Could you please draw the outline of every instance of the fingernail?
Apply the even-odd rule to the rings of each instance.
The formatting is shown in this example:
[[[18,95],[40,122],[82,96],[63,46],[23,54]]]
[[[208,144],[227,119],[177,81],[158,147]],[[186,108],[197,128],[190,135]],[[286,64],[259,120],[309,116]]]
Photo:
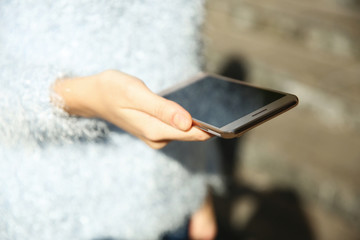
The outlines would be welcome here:
[[[177,113],[174,118],[173,121],[174,125],[179,129],[184,130],[188,130],[190,125],[190,122],[188,117],[180,113]]]

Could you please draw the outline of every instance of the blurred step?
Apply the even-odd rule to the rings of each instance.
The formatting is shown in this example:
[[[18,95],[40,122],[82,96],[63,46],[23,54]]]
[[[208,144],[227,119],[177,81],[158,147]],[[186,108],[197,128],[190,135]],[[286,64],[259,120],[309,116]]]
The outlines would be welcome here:
[[[226,12],[231,20],[230,24],[235,24],[238,30],[245,34],[249,31],[258,31],[265,32],[272,35],[289,40],[313,50],[331,53],[337,56],[341,56],[354,57],[360,59],[360,29],[360,16],[359,11],[353,11],[353,9],[340,8],[333,4],[325,3],[321,0],[313,1],[273,0],[241,0],[237,1],[226,1],[228,4],[210,3],[208,5],[210,10]]]
[[[344,6],[350,8],[355,8],[356,10],[360,10],[360,1],[358,0],[324,0],[324,2],[330,2],[335,3],[339,6]]]
[[[352,240],[359,240],[360,236],[360,231],[355,224],[349,224],[349,221],[328,209],[324,209],[321,203],[316,202],[309,200],[305,200],[301,196],[300,201],[301,205],[299,210],[304,212],[308,225],[312,231],[313,235],[311,239],[322,240],[337,240],[341,239]],[[247,198],[238,199],[233,205],[231,226],[235,229],[243,229],[253,216],[255,211],[258,206],[258,202],[256,199],[247,197]],[[259,192],[271,192],[275,190],[289,189],[285,187],[279,188],[274,181],[274,184],[269,183],[271,178],[267,172],[254,169],[247,169],[242,175],[241,184],[245,184],[250,188]],[[276,215],[265,218],[266,224],[271,226],[276,218]],[[281,205],[277,207],[281,210],[291,214],[294,209]],[[289,231],[285,225],[285,228],[279,229],[272,228],[271,231]],[[271,238],[274,239],[293,239],[292,237],[286,238]],[[264,185],[264,179],[267,179],[266,183]],[[293,224],[293,221],[289,223],[289,225]],[[300,238],[303,239],[310,239],[308,238]],[[297,229],[300,233],[299,228]]]
[[[302,107],[311,108],[322,119],[324,124],[336,127],[346,126],[352,129],[360,130],[360,84],[360,61],[345,57],[335,57],[325,53],[315,52],[282,39],[275,38],[266,34],[255,32],[241,35],[233,33],[232,26],[228,24],[227,13],[209,10],[207,14],[207,22],[204,28],[204,34],[208,39],[205,43],[205,55],[208,71],[216,72],[218,67],[225,63],[229,56],[241,56],[246,62],[250,81],[263,86],[291,92],[299,96]]]
[[[326,5],[330,5],[334,8],[342,8],[351,9],[354,11],[360,10],[358,9],[360,2],[359,0],[302,0],[302,2],[304,2],[315,3],[319,5],[321,4]],[[288,0],[291,1],[295,1],[293,0]]]
[[[360,196],[360,177],[360,154],[359,150],[360,142],[360,132],[337,130],[325,126],[305,110],[296,108],[256,128],[244,135],[244,140],[238,157],[239,163],[237,176],[241,182],[248,181],[266,189],[276,186],[292,187],[297,190],[302,197],[310,203],[319,205],[325,210],[343,220],[350,229],[360,229],[360,204],[358,200]]]

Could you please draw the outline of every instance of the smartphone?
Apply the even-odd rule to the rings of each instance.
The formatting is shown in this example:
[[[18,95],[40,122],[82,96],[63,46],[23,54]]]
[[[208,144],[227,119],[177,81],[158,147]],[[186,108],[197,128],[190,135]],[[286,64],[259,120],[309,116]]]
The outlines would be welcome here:
[[[287,93],[254,86],[245,82],[217,75],[203,73],[195,77],[163,91],[159,94],[165,98],[176,102],[186,109],[192,116],[194,124],[201,129],[214,135],[224,138],[234,138],[240,136],[245,132],[294,107],[298,104],[298,98],[294,95]]]

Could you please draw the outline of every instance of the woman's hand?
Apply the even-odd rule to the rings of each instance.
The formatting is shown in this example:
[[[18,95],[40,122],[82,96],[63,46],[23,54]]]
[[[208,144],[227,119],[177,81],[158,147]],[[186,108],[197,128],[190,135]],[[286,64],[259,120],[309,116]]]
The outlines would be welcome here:
[[[54,84],[54,90],[64,101],[64,108],[69,114],[86,117],[98,117],[106,120],[116,125],[124,130],[141,139],[151,147],[157,149],[164,147],[170,140],[193,141],[203,141],[209,139],[211,135],[193,126],[190,114],[178,104],[169,100],[163,98],[150,91],[142,81],[134,77],[115,70],[109,70],[99,74],[87,77],[71,78],[59,80]]]

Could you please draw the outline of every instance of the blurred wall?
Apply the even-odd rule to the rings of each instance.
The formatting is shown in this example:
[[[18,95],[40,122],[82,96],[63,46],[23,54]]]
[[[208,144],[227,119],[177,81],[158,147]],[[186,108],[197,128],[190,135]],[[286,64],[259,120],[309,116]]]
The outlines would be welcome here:
[[[206,22],[203,31],[205,41],[204,45],[205,67],[207,71],[220,73],[230,62],[237,61],[246,71],[243,79],[259,85],[293,93],[299,97],[300,103],[298,107],[245,134],[242,139],[237,155],[235,178],[241,184],[245,183],[257,190],[262,191],[281,187],[294,189],[304,201],[304,208],[317,239],[360,239],[360,14],[359,1],[354,0],[208,0],[207,6]],[[233,209],[232,224],[236,227],[243,226],[249,211],[235,204]]]

